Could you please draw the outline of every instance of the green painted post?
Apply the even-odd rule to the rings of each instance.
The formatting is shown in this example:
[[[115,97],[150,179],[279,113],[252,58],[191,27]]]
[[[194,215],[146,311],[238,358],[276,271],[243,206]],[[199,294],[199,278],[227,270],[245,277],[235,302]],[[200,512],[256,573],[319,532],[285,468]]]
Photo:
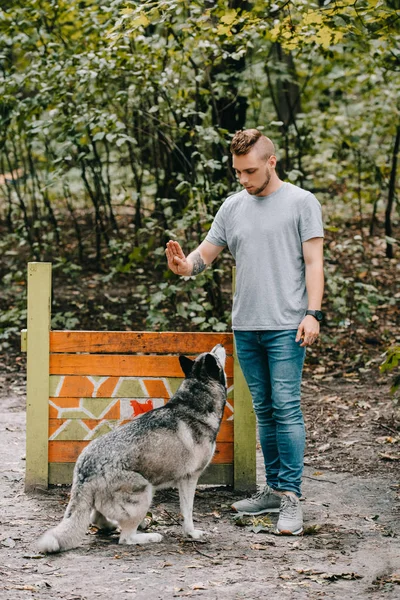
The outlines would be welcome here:
[[[25,490],[27,491],[37,488],[48,488],[48,427],[49,393],[49,335],[51,319],[51,263],[33,263],[28,263],[27,282],[28,297],[27,316],[27,387],[26,438],[26,467]]]
[[[256,421],[250,392],[241,369],[239,363],[236,351],[236,346],[234,343],[234,490],[252,491],[256,489]],[[236,269],[233,267],[233,294],[235,290]]]

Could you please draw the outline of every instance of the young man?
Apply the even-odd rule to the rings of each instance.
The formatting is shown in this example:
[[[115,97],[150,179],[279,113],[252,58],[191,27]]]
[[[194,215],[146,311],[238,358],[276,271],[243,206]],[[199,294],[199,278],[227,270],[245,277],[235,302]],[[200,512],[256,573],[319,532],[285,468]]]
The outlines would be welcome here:
[[[305,439],[305,429],[300,404],[301,378],[306,346],[312,345],[319,336],[324,282],[323,269],[323,230],[320,204],[312,193],[279,179],[275,169],[277,160],[273,143],[256,129],[236,132],[231,144],[233,165],[243,190],[227,198],[217,213],[209,233],[197,249],[186,257],[177,241],[168,241],[166,252],[169,268],[179,276],[199,275],[227,246],[236,260],[236,290],[233,301],[232,325],[239,362],[251,392],[265,465],[267,485],[253,497],[234,503],[232,507],[235,511],[256,515],[267,512],[279,512],[277,533],[299,535],[303,530],[303,520],[300,502]]]

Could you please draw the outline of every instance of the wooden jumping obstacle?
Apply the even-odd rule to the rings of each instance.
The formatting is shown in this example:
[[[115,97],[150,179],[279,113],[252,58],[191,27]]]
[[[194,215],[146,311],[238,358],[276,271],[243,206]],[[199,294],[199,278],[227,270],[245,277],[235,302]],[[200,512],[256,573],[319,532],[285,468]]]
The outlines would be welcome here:
[[[230,485],[239,490],[253,490],[256,484],[255,439],[255,418],[249,392],[236,357],[232,333],[196,333],[108,331],[51,331],[51,263],[28,263],[28,302],[27,329],[21,332],[21,349],[27,352],[26,490],[45,488],[52,484],[71,484],[75,461],[82,450],[91,440],[153,408],[163,405],[175,392],[183,378],[178,358],[180,354],[195,356],[210,349],[218,343],[223,344],[227,353],[226,372],[228,380],[228,399],[213,460],[201,478],[200,483]]]

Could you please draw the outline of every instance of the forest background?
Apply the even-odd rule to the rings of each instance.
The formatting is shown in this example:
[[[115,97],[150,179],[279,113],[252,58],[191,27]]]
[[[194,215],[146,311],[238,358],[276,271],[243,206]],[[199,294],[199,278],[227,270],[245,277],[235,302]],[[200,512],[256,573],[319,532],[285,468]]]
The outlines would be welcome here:
[[[400,357],[398,156],[400,141],[400,17],[398,0],[285,1],[195,0],[138,1],[134,0],[3,0],[0,15],[0,360],[5,370],[23,369],[23,359],[18,355],[19,332],[26,322],[26,261],[53,262],[53,329],[124,329],[226,331],[230,326],[232,260],[227,252],[207,271],[196,278],[179,279],[167,270],[164,252],[167,239],[178,239],[188,252],[202,240],[224,198],[239,188],[230,164],[229,141],[236,130],[256,126],[277,143],[280,177],[313,191],[322,204],[326,229],[324,322],[320,344],[308,353],[307,367],[320,379],[375,377],[381,365],[395,375]]]

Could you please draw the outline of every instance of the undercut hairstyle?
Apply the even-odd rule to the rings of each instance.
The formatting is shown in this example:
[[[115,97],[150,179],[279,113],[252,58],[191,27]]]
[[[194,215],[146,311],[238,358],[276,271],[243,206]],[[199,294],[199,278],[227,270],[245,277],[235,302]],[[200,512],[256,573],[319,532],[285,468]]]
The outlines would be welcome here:
[[[248,154],[256,145],[259,150],[262,157],[266,160],[271,156],[275,154],[275,149],[274,145],[270,139],[262,134],[258,129],[248,129],[236,132],[231,142],[230,150],[233,155],[239,156]]]

